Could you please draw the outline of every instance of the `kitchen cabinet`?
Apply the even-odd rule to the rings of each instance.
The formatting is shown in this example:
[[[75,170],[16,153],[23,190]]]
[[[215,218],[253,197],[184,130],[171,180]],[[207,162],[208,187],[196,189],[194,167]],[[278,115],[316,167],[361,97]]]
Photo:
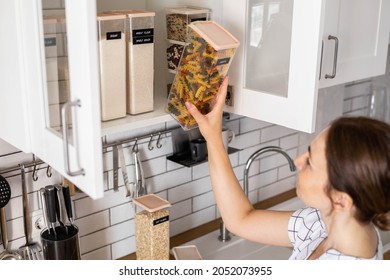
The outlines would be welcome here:
[[[82,1],[74,0],[65,0],[66,8],[63,17],[49,18],[42,19],[42,1],[5,0],[0,3],[0,11],[8,11],[1,16],[1,34],[7,34],[7,41],[2,44],[1,57],[6,62],[1,64],[1,81],[5,86],[5,90],[1,96],[1,104],[7,110],[2,110],[1,117],[11,123],[16,120],[15,127],[1,127],[0,137],[26,152],[32,152],[59,172],[93,198],[103,197],[102,143],[101,139],[97,43],[96,5],[95,0]],[[66,33],[58,32],[58,29],[66,29]]]
[[[388,46],[388,38],[390,22],[390,5],[389,1],[373,0],[327,0],[325,10],[325,23],[322,40],[324,44],[322,64],[319,87],[321,88],[358,80],[369,77],[381,75],[385,72],[387,50]]]
[[[248,0],[244,3],[231,0],[224,0],[223,11],[223,26],[229,30],[242,42],[243,46],[236,55],[230,71],[230,82],[234,99],[234,106],[227,109],[228,111],[306,132],[314,132],[318,89],[321,88],[382,74],[384,73],[387,54],[387,39],[390,23],[390,1],[372,0],[327,0],[321,1],[283,0],[279,1],[257,0]],[[335,47],[338,41],[338,53]]]

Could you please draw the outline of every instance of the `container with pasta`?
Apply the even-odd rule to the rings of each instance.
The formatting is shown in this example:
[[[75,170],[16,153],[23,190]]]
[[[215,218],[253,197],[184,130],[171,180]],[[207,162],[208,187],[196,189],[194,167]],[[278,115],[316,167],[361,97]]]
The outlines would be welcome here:
[[[198,21],[190,24],[188,39],[180,61],[179,66],[170,90],[168,97],[168,103],[166,109],[181,126],[185,130],[196,128],[197,124],[195,120],[186,109],[185,102],[188,101],[195,105],[202,114],[206,114],[211,111],[212,107],[213,101],[227,73],[236,49],[239,45],[238,40],[222,27],[213,21]]]

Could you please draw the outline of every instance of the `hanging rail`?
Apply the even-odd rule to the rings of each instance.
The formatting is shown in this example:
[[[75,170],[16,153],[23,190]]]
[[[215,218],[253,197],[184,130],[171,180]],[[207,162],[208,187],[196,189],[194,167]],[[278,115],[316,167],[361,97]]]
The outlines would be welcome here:
[[[104,149],[118,145],[134,142],[135,142],[134,145],[135,147],[139,140],[149,138],[150,140],[149,139],[148,149],[151,150],[153,149],[152,144],[151,144],[154,137],[158,136],[156,144],[157,149],[162,147],[161,140],[162,135],[165,134],[172,132],[172,129],[167,129],[169,130],[165,130],[157,132],[147,134],[140,136],[135,137],[128,139],[118,141],[114,141],[110,143],[103,143],[102,148]]]
[[[49,177],[53,176],[52,175],[51,169],[50,165],[48,165],[43,168],[37,168],[37,166],[42,164],[46,164],[44,161],[40,160],[35,160],[35,156],[34,155],[34,160],[30,162],[26,163],[24,163],[24,167],[27,168],[33,167],[33,171],[32,176],[33,180],[36,181],[38,180],[38,176],[36,175],[36,171],[39,170],[46,168],[47,169],[46,174]],[[5,169],[0,170],[0,174],[4,174],[13,172],[18,171],[20,171],[20,166],[18,165],[16,166]]]

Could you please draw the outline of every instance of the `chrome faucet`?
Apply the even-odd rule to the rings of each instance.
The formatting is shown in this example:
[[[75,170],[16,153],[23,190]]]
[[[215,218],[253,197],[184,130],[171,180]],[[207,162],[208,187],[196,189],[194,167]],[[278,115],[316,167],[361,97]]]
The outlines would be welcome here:
[[[276,152],[282,154],[287,160],[290,166],[291,173],[292,171],[293,173],[296,169],[294,162],[288,154],[279,147],[277,146],[269,146],[262,148],[253,153],[248,159],[245,166],[244,173],[244,180],[243,189],[246,196],[248,197],[249,189],[249,185],[248,187],[249,181],[249,170],[254,160],[262,154],[268,152]],[[226,242],[230,240],[231,239],[230,234],[230,233],[227,229],[223,221],[221,221],[220,228],[220,235],[217,239],[222,242]]]

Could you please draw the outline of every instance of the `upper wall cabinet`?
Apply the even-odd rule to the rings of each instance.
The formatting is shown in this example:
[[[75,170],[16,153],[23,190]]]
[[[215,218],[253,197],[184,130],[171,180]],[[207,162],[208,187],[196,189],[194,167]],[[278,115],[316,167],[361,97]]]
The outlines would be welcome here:
[[[230,70],[230,83],[233,87],[234,106],[226,109],[232,112],[306,132],[314,132],[318,88],[334,85],[382,74],[384,73],[387,53],[387,39],[390,26],[390,1],[352,0],[316,0],[312,1],[296,0],[249,0],[243,1],[223,0],[223,25],[241,41],[242,45],[237,53]]]
[[[99,67],[97,57],[97,43],[96,6],[95,0],[66,0],[61,14],[51,17],[44,17],[42,1],[5,0],[0,3],[0,9],[7,12],[1,18],[1,34],[7,34],[7,39],[2,45],[2,55],[6,60],[0,67],[5,86],[5,94],[1,94],[1,104],[7,110],[2,110],[1,117],[11,123],[14,118],[17,124],[13,129],[1,127],[0,137],[26,152],[32,152],[78,186],[82,190],[93,198],[103,197],[102,151],[100,122]]]
[[[374,76],[382,75],[385,71],[389,29],[390,23],[390,1],[386,0],[327,0],[325,12],[325,25],[322,39],[324,44],[323,55],[323,60],[319,85],[321,88],[348,82]]]

